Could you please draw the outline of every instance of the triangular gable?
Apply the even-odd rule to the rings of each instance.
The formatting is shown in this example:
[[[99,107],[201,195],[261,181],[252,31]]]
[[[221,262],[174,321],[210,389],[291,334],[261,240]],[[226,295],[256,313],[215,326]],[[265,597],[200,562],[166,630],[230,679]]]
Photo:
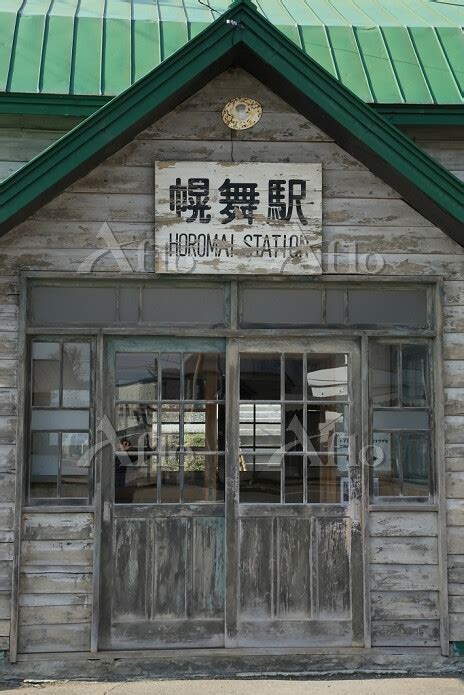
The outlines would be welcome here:
[[[168,60],[84,121],[0,185],[0,234],[4,234],[106,158],[126,144],[145,127],[166,113],[225,69],[233,65],[241,65],[334,139],[343,148],[396,190],[408,203],[464,247],[464,184],[419,148],[408,138],[342,85],[258,13],[250,0],[236,0],[230,10]]]

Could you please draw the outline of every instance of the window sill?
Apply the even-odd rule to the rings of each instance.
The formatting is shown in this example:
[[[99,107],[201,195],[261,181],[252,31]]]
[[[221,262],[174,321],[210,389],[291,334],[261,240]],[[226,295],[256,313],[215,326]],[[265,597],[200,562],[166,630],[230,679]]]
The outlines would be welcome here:
[[[397,502],[387,503],[383,502],[377,504],[373,503],[369,504],[369,511],[373,511],[377,512],[382,511],[400,512],[405,511],[419,511],[436,512],[440,509],[437,504],[428,502],[421,503],[413,502]]]

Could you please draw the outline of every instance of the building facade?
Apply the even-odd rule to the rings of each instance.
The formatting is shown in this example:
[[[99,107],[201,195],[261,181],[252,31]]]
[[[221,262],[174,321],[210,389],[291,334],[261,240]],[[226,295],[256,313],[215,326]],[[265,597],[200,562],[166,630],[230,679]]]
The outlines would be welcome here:
[[[159,16],[153,26],[165,28],[161,64],[145,75],[136,59],[129,73],[134,85],[123,84],[123,48],[116,50],[122,17],[106,17],[106,48],[114,40],[115,66],[92,92],[90,68],[74,66],[74,80],[89,79],[71,99],[53,71],[53,29],[77,18],[48,14],[49,40],[42,47],[38,95],[26,95],[30,72],[21,73],[21,39],[37,29],[37,15],[14,15],[16,43],[5,84],[0,142],[5,180],[1,185],[0,300],[0,646],[11,660],[74,652],[84,656],[136,650],[321,650],[450,656],[464,645],[464,263],[464,129],[462,79],[456,61],[464,52],[458,18],[417,2],[405,37],[393,19],[353,30],[360,54],[343,62],[345,27],[308,21],[296,29],[317,56],[293,44],[293,25],[283,18],[266,19],[250,1],[239,0],[207,28],[188,21],[188,41],[180,48],[182,21]],[[421,45],[440,48],[441,79],[421,62]],[[415,52],[408,74],[400,58]],[[84,58],[74,27],[74,55]],[[133,16],[135,31],[152,25]],[[79,20],[91,37],[91,16]],[[111,100],[99,93],[124,90]]]

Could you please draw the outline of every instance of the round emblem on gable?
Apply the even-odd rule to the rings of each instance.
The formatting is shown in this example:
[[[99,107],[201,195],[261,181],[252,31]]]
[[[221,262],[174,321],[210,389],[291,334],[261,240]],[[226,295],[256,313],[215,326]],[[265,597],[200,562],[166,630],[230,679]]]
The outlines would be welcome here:
[[[261,104],[252,98],[244,97],[237,97],[228,101],[223,108],[222,115],[223,120],[226,126],[233,130],[243,130],[254,126],[261,118],[263,110]]]

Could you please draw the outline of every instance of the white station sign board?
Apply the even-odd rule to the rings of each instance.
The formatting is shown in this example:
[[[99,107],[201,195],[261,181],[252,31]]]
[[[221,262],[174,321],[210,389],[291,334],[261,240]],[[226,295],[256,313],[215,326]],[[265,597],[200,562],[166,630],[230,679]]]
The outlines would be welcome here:
[[[252,274],[321,274],[322,210],[322,164],[203,162],[155,162],[155,269],[157,273]]]

